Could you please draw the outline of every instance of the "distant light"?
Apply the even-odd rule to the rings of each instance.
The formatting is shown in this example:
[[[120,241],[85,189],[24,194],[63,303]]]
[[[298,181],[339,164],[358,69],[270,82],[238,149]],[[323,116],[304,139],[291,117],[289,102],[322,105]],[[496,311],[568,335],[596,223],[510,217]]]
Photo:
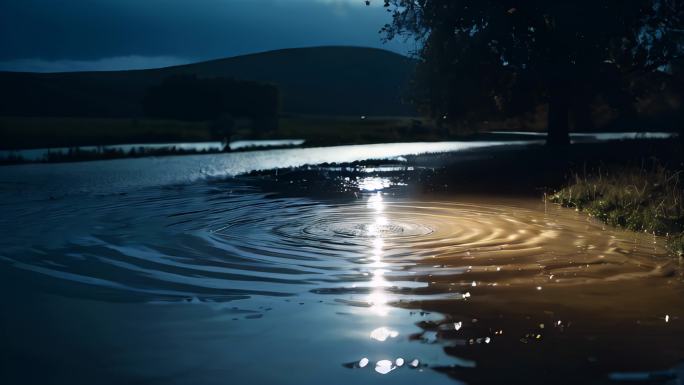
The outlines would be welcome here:
[[[669,317],[670,319],[669,315],[665,315],[665,322],[668,323],[669,321]]]

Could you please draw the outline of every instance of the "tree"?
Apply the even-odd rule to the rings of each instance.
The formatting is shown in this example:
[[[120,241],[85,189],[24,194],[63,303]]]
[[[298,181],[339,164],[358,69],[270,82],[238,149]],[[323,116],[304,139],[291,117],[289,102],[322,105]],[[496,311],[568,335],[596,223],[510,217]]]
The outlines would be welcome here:
[[[548,144],[565,144],[569,142],[569,118],[573,118],[576,126],[590,126],[589,105],[598,96],[608,103],[619,106],[630,105],[629,79],[637,73],[663,70],[681,54],[683,45],[684,0],[517,0],[384,0],[385,6],[393,16],[393,21],[382,29],[386,39],[411,36],[421,43],[417,54],[420,60],[417,77],[420,92],[416,96],[416,102],[432,117],[449,121],[474,119],[495,114],[508,115],[518,114],[544,103],[548,103]]]

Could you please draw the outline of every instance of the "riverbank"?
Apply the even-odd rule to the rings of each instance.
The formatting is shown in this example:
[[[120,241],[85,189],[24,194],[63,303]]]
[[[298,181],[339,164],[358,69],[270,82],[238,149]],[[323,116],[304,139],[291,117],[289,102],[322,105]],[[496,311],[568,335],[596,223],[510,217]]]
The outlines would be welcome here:
[[[213,122],[192,122],[144,119],[63,118],[29,117],[0,117],[0,165],[40,162],[50,163],[101,160],[138,157],[219,153],[224,151],[223,146],[193,148],[195,144],[225,141],[227,134],[232,142],[277,141],[297,139],[309,147],[400,142],[433,141],[446,140],[442,132],[421,119],[405,117],[369,117],[305,116],[288,115],[279,118],[277,128],[270,131],[259,131],[235,121],[232,128],[219,127]],[[240,151],[284,148],[292,146],[275,144],[266,146],[241,147]],[[44,151],[44,156],[27,156],[25,152]],[[468,134],[457,138],[461,140],[472,140],[477,139]],[[159,143],[165,143],[162,149]]]
[[[267,150],[300,147],[336,147],[334,146],[392,143],[413,143],[420,142],[437,143],[446,141],[465,143],[479,143],[490,146],[525,144],[542,144],[545,140],[546,133],[517,131],[463,132],[454,135],[437,135],[434,129],[426,129],[419,132],[412,131],[421,126],[418,121],[408,118],[377,118],[355,122],[349,118],[333,120],[307,118],[303,120],[293,120],[279,130],[254,136],[246,132],[231,136],[231,142],[227,144],[222,140],[204,141],[191,140],[187,141],[155,142],[144,141],[120,143],[126,136],[104,140],[120,144],[74,145],[38,148],[27,144],[26,148],[18,149],[13,146],[28,138],[14,137],[10,136],[10,142],[0,142],[0,165],[6,165],[28,163],[49,163],[72,162],[158,156],[211,154],[233,151]],[[670,139],[676,134],[665,132],[588,132],[570,134],[572,144],[603,143],[614,141],[635,141],[639,142],[657,139]],[[2,131],[2,119],[0,119],[0,137],[6,137],[7,132]],[[80,143],[82,139],[74,139],[74,143]],[[211,138],[209,133],[201,138]],[[43,138],[32,143],[42,143]],[[320,127],[327,127],[323,131]]]
[[[576,174],[567,186],[550,195],[550,200],[566,207],[574,208],[613,226],[666,237],[669,249],[678,256],[684,255],[684,192],[680,180],[681,170],[676,171],[670,170],[658,164],[652,164],[639,167],[626,167],[608,166],[607,168],[594,170],[584,175]]]
[[[439,183],[450,181],[457,184],[453,189],[465,192],[496,194],[503,192],[509,195],[529,195],[544,196],[548,201],[585,212],[603,222],[616,227],[665,237],[668,248],[673,255],[684,256],[684,192],[681,177],[683,161],[681,147],[677,140],[638,140],[597,143],[574,144],[561,151],[541,146],[529,148],[522,151],[496,153],[487,159],[481,159],[462,164],[458,167],[446,166],[433,188],[438,188]]]

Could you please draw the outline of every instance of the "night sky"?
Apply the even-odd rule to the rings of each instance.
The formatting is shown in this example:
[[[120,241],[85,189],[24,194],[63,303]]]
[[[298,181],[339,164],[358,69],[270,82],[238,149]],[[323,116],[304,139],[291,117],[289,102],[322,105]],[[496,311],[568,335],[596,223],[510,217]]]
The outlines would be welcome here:
[[[362,0],[0,0],[0,70],[51,71],[119,69],[157,67],[283,48],[329,45],[371,46],[406,53],[414,49],[414,44],[398,41],[383,44],[378,30],[390,20],[390,16],[377,0],[368,8]]]

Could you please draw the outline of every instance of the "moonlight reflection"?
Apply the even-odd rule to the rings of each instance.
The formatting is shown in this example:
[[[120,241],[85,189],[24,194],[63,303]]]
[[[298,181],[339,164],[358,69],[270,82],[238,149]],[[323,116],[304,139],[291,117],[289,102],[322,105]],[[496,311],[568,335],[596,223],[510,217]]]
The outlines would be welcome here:
[[[387,226],[388,221],[386,217],[382,214],[385,208],[382,195],[380,191],[375,191],[377,192],[369,197],[367,207],[372,210],[375,217],[374,224],[368,227],[368,236],[373,237],[371,242],[372,254],[370,267],[374,269],[371,272],[372,278],[370,284],[372,290],[367,299],[373,313],[381,316],[385,316],[389,313],[388,298],[384,288],[391,286],[384,276],[384,274],[391,271],[385,268],[389,265],[383,261],[383,253],[384,243],[382,227]]]

